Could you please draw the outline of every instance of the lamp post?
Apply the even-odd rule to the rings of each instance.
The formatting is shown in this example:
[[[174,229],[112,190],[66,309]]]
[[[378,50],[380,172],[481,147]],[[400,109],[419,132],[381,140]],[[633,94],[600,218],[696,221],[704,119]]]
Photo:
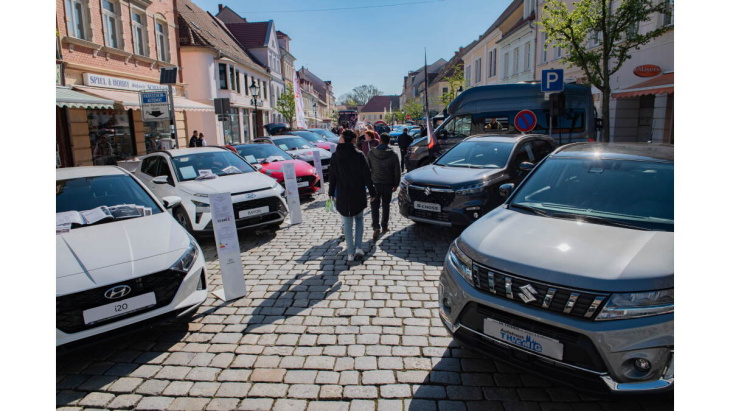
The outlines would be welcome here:
[[[257,98],[259,94],[259,88],[256,83],[253,79],[249,89],[251,93],[254,106],[254,131],[253,135],[255,140],[257,137],[257,133],[259,118],[257,110]]]
[[[317,104],[315,101],[313,104],[315,117],[315,121],[314,128],[317,128],[318,119],[317,112]]]

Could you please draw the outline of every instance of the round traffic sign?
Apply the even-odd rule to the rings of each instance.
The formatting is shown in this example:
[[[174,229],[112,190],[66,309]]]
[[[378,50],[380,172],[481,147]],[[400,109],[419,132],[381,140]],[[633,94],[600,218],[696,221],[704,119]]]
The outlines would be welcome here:
[[[528,132],[534,129],[537,124],[537,117],[532,111],[528,110],[522,110],[515,116],[514,123],[516,129],[522,132]]]

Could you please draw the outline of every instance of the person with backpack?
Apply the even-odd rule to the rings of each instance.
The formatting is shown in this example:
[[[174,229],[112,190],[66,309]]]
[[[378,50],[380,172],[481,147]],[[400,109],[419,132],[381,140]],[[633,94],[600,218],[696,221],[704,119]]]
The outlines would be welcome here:
[[[401,171],[405,171],[405,163],[407,150],[410,145],[413,141],[413,139],[408,133],[408,127],[403,127],[402,133],[398,139],[398,145],[400,149],[401,159]]]
[[[390,210],[390,204],[393,194],[398,188],[400,181],[400,172],[398,158],[395,152],[389,147],[390,137],[386,132],[380,135],[380,144],[375,148],[370,150],[367,156],[367,161],[371,171],[371,178],[377,194],[371,204],[373,235],[373,241],[377,240],[381,233],[385,233],[389,231],[388,227]],[[380,220],[380,211],[382,205],[382,220]]]
[[[335,151],[332,155],[330,163],[329,185],[328,196],[334,199],[337,211],[341,216],[344,226],[344,233],[347,250],[347,261],[351,262],[364,256],[362,248],[362,240],[364,228],[364,221],[363,214],[368,202],[367,197],[369,191],[371,199],[377,195],[372,182],[369,166],[363,153],[355,147],[356,134],[351,130],[345,130]],[[353,222],[355,226],[355,231],[353,234]]]

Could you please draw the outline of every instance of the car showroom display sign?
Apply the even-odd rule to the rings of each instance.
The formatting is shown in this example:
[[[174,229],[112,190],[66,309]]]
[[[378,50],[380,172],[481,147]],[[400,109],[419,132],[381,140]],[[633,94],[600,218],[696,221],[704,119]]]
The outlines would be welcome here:
[[[219,259],[223,288],[212,293],[226,302],[246,295],[246,286],[244,277],[234,213],[232,204],[231,193],[217,193],[209,195],[210,206],[217,252]]]
[[[290,223],[291,225],[302,223],[302,218],[300,202],[294,164],[290,162],[283,165],[282,169],[284,174],[285,188],[287,204],[289,208],[289,213]]]
[[[313,150],[313,157],[315,168],[320,179],[319,182],[320,188],[323,188],[323,184],[324,176],[322,168],[321,157],[321,153],[317,150]]]

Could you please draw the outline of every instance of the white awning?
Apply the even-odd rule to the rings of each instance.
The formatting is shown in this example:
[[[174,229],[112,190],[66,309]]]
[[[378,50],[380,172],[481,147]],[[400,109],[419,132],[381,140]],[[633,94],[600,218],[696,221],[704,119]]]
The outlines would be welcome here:
[[[103,98],[112,100],[118,104],[122,105],[126,111],[130,109],[135,110],[140,110],[139,92],[131,91],[103,89],[93,87],[79,86],[74,86],[74,88]],[[214,107],[206,104],[201,103],[178,96],[174,96],[175,111],[214,111]]]
[[[56,86],[56,105],[59,107],[80,108],[99,109],[109,109],[113,108],[114,102],[113,100],[104,99],[77,91],[72,90],[68,87],[62,87]]]

